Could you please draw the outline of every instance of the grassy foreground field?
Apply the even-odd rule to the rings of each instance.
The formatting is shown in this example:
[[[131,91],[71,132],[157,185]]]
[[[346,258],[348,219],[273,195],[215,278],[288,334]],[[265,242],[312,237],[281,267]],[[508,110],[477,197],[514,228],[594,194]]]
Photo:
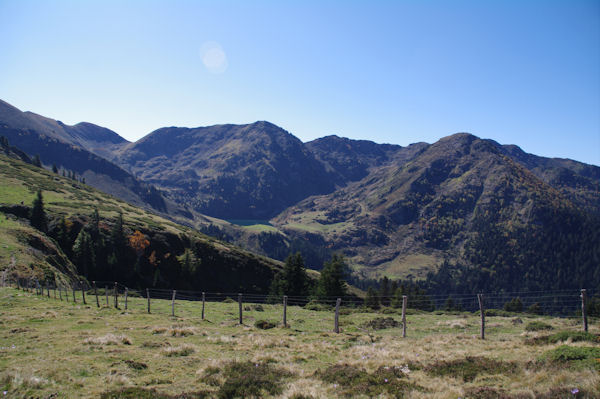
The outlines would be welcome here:
[[[198,398],[261,397],[300,398],[377,397],[435,398],[600,398],[600,348],[598,323],[592,322],[589,335],[580,334],[580,320],[524,316],[487,318],[486,341],[478,338],[479,316],[469,313],[421,313],[408,315],[407,338],[401,338],[401,326],[375,330],[401,319],[397,313],[377,314],[344,309],[340,318],[341,334],[332,334],[333,312],[308,310],[293,306],[288,308],[289,329],[280,327],[282,306],[278,305],[245,305],[244,325],[237,325],[238,303],[206,302],[206,320],[200,320],[200,302],[177,301],[175,317],[171,317],[170,300],[152,300],[152,314],[145,313],[146,301],[141,298],[129,298],[129,311],[104,306],[97,308],[94,297],[87,297],[88,305],[83,305],[80,296],[76,303],[38,296],[11,288],[0,288],[0,397],[81,398]],[[259,321],[271,322],[278,325],[267,330],[268,324]]]

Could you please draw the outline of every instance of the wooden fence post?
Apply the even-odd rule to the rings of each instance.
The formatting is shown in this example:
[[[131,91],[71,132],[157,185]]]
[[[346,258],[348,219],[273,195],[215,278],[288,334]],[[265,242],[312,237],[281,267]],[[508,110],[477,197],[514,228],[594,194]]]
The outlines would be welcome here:
[[[334,331],[335,333],[339,333],[339,309],[341,301],[341,298],[337,298],[336,303],[335,310],[334,327]]]
[[[204,320],[205,316],[205,292],[202,292],[202,308],[201,319]]]
[[[287,328],[287,303],[288,297],[289,296],[285,295],[283,297],[283,324],[284,328]]]
[[[73,284],[72,287],[73,302],[76,303],[76,291],[75,284]]]
[[[118,291],[117,282],[115,282],[114,285],[114,307],[118,309]]]
[[[49,285],[46,285],[47,293],[47,297],[50,298],[50,292]]]
[[[105,285],[105,291],[106,303],[106,307],[109,307],[109,296],[108,291],[109,293],[108,286],[109,285]]]
[[[59,298],[61,302],[62,300],[62,288],[59,284],[58,288],[59,290]]]
[[[84,306],[86,303],[87,305],[85,297],[85,292],[84,287],[82,282],[80,282],[80,286],[82,294],[82,298]]]
[[[96,282],[94,280],[93,282],[93,286],[94,292],[96,299],[98,309],[100,307],[99,302],[99,300],[97,290]]]
[[[53,288],[53,295],[54,299],[57,299],[56,292],[56,285],[54,285]]]
[[[239,324],[242,325],[243,323],[242,305],[242,294],[240,293],[238,293],[238,297],[239,313]]]
[[[175,317],[175,304],[176,294],[176,290],[173,290],[172,297],[172,316]]]
[[[65,297],[67,302],[69,302],[69,298],[68,285],[66,285],[65,290]]]
[[[586,293],[586,289],[581,289],[581,300],[582,312],[583,330],[588,333],[588,324],[586,306],[587,298]]]
[[[129,288],[125,287],[125,294],[124,292],[125,298],[124,297],[125,302],[125,310],[129,309],[128,308],[128,289]]]
[[[405,338],[406,336],[406,315],[407,301],[407,297],[408,296],[404,295],[402,297],[402,327],[403,325],[402,337]]]
[[[147,311],[149,315],[151,313],[150,302],[150,295],[148,287],[146,290],[147,296]]]
[[[483,294],[479,294],[477,295],[479,304],[481,321],[480,332],[480,336],[482,340],[485,339],[485,313],[484,298]]]

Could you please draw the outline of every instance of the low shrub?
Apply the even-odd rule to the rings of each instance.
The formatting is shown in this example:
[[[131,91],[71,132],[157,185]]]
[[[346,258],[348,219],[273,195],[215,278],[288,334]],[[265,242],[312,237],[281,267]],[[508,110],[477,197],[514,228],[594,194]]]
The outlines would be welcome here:
[[[321,371],[317,371],[315,375],[324,382],[338,384],[342,387],[335,392],[347,397],[353,397],[363,395],[371,397],[386,394],[395,397],[403,397],[406,392],[413,390],[422,390],[419,386],[408,381],[407,373],[408,369],[404,370],[399,367],[381,367],[370,374],[362,368],[356,366],[345,364],[338,364]]]
[[[365,328],[377,330],[397,327],[401,325],[401,323],[395,320],[391,317],[378,317],[376,318],[364,323],[362,326]]]
[[[576,347],[567,345],[563,345],[546,352],[542,356],[542,360],[545,360],[555,364],[562,364],[571,367],[575,366],[578,367],[590,367],[600,371],[600,347]]]
[[[132,360],[126,359],[128,360],[124,360],[124,363],[132,369],[137,370],[143,370],[148,368],[147,364],[140,362],[139,362]]]
[[[229,297],[226,297],[223,301],[223,303],[236,303],[236,301]]]
[[[436,376],[442,376],[461,377],[466,382],[473,381],[478,374],[505,374],[517,372],[518,367],[516,363],[495,360],[483,357],[467,357],[464,359],[460,359],[448,361],[439,361],[423,368],[428,374]]]
[[[554,334],[550,335],[535,337],[526,340],[525,343],[531,345],[541,345],[561,342],[569,340],[572,342],[579,342],[581,341],[599,343],[600,341],[600,336],[588,332],[578,331],[562,331]]]
[[[315,311],[329,311],[333,308],[331,306],[316,302],[317,301],[310,301],[305,305],[305,309]]]
[[[129,387],[105,392],[100,395],[100,399],[202,399],[211,397],[209,392],[204,391],[184,393],[177,395],[171,395],[164,393],[159,393],[154,389],[150,389],[138,387]]]
[[[163,353],[168,357],[174,357],[178,356],[182,357],[187,356],[195,352],[195,348],[193,346],[187,345],[181,345],[183,346],[172,347],[168,347],[163,349]]]
[[[525,330],[533,332],[534,331],[539,331],[550,330],[554,329],[554,327],[546,323],[539,321],[533,321],[529,323],[525,326]]]
[[[228,363],[221,369],[215,367],[207,368],[204,373],[204,378],[215,382],[220,385],[219,389],[216,394],[218,398],[246,398],[250,397],[259,398],[267,395],[280,395],[283,391],[283,380],[293,375],[285,369],[280,369],[268,363],[263,362],[259,363],[254,363],[249,361],[243,362],[232,361]],[[224,381],[220,384],[216,376],[220,376]]]
[[[270,329],[276,327],[276,323],[264,320],[259,320],[255,322],[255,327],[256,327],[260,329]]]

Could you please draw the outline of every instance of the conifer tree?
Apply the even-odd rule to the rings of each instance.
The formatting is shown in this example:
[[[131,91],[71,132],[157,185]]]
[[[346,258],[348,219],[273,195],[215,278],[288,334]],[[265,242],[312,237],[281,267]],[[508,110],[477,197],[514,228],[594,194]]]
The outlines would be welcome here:
[[[334,254],[331,261],[325,263],[323,267],[317,288],[317,296],[321,298],[332,298],[345,296],[347,287],[344,278],[345,270],[346,266],[342,256],[340,255]]]
[[[41,167],[42,165],[40,157],[37,153],[32,160],[34,166]]]
[[[44,207],[42,194],[41,190],[38,190],[36,198],[34,199],[32,208],[30,216],[30,222],[32,226],[41,231],[45,233],[48,229],[46,216],[44,211]]]
[[[366,306],[372,309],[378,309],[380,306],[379,299],[375,290],[373,287],[369,287],[365,298],[365,306]]]

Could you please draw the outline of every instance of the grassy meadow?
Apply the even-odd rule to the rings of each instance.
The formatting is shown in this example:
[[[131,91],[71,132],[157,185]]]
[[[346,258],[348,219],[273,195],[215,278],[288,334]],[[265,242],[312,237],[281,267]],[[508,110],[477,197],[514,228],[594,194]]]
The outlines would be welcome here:
[[[581,334],[580,319],[517,315],[506,317],[487,317],[486,340],[479,339],[479,316],[471,313],[425,313],[410,311],[407,317],[407,338],[402,338],[401,316],[391,309],[378,313],[342,308],[340,319],[341,334],[333,334],[333,311],[329,309],[319,311],[293,306],[288,307],[288,328],[281,327],[282,305],[244,305],[244,325],[238,325],[238,303],[206,302],[206,320],[201,320],[201,302],[176,301],[176,317],[171,317],[171,301],[152,299],[152,314],[147,314],[145,298],[129,298],[127,311],[120,297],[119,309],[114,309],[112,296],[107,307],[103,296],[98,309],[94,297],[88,295],[85,306],[79,293],[76,302],[44,297],[12,288],[0,288],[0,396],[15,398],[223,398],[246,397],[307,398],[379,397],[434,398],[594,398],[600,396],[600,330],[596,321],[592,320],[589,335]]]

